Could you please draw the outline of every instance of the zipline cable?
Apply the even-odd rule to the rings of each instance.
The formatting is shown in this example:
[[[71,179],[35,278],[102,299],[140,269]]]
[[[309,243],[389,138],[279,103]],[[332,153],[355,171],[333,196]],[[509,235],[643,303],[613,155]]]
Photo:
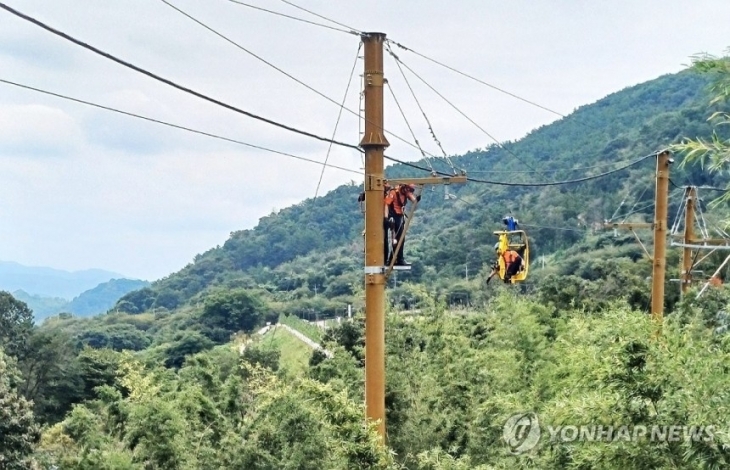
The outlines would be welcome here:
[[[502,173],[513,174],[538,173],[559,172],[563,171],[567,172],[588,170],[598,168],[602,168],[620,163],[619,162],[612,162],[606,162],[594,165],[580,167],[566,168],[550,168],[542,170],[469,170],[469,174],[495,174]]]
[[[583,233],[588,232],[588,229],[581,229],[565,227],[559,227],[545,226],[529,224],[520,224],[520,226],[527,227],[531,227],[541,229],[546,229],[562,231],[570,231],[579,232]]]
[[[324,24],[311,21],[271,10],[256,6],[237,0],[228,0],[229,2],[243,6],[253,9],[265,12],[275,15],[317,26],[340,32],[356,35],[360,34],[359,32],[349,29],[344,29],[338,28]]]
[[[1,8],[16,16],[40,27],[52,33],[77,45],[142,74],[182,91],[227,109],[252,118],[294,133],[326,142],[330,142],[337,145],[361,151],[358,146],[336,141],[257,115],[203,94],[164,78],[149,71],[128,62],[77,39],[42,22],[18,11],[1,2],[0,7]]]
[[[637,209],[631,211],[623,215],[623,218],[620,223],[625,223],[629,216],[630,216],[637,213],[641,213],[641,212],[646,210],[653,206],[654,206],[655,202],[654,201],[650,201],[641,206]]]
[[[128,112],[61,94],[3,79],[0,79],[0,83],[4,83],[10,85],[93,107],[140,119],[193,133],[270,152],[289,157],[361,175],[361,172],[351,169],[321,162],[256,145],[247,143],[242,141],[206,132]],[[607,172],[579,179],[544,183],[517,183],[493,181],[470,178],[466,179],[472,182],[505,186],[530,187],[536,187],[558,185],[575,183],[604,177],[631,167],[651,157],[655,157],[658,154],[651,154],[640,158],[621,167]],[[402,165],[430,173],[430,169],[392,157],[385,155],[384,158]],[[441,176],[452,177],[453,175],[437,171]]]
[[[701,189],[714,191],[721,192],[729,192],[730,190],[730,188],[709,187],[707,186],[696,186],[697,189]]]
[[[686,199],[687,198],[683,197],[677,209],[670,233],[672,235],[678,234],[680,226],[682,222],[682,215],[685,209]],[[679,189],[686,190],[683,188],[677,188]],[[677,189],[675,187],[675,192]]]
[[[173,128],[201,135],[236,144],[308,162],[361,175],[360,171],[321,162],[311,159],[244,142],[240,140],[234,139],[203,131],[198,130],[137,114],[102,105],[34,87],[14,82],[0,78],[0,83],[2,83],[48,95],[77,103],[136,118]]]
[[[626,220],[626,216],[627,218],[630,213],[631,214],[634,209],[639,202],[641,200],[648,189],[649,188],[649,184],[647,184],[644,188],[644,189],[638,198],[637,198],[632,206],[629,210],[629,214],[626,215],[625,214],[624,220]]]
[[[537,170],[516,154],[506,147],[495,137],[466,114],[431,85],[422,77],[418,74],[415,71],[389,50],[390,54],[393,56],[394,60],[410,71],[410,72],[456,111],[492,140],[502,149],[522,162],[526,166],[536,171],[537,173]]]
[[[159,0],[181,14],[209,31],[229,43],[260,61],[299,84],[342,109],[345,105],[340,103],[287,72],[281,68],[277,66],[243,46],[204,23],[171,3],[167,0]],[[354,111],[349,110],[351,113],[357,115]]]
[[[400,43],[386,38],[386,42],[394,45],[405,51],[410,52],[424,59],[492,89],[535,107],[564,118],[566,115],[530,100],[461,71],[455,68],[421,53]],[[280,1],[300,10],[337,25],[345,29],[332,28],[338,31],[345,32],[352,34],[362,34],[362,31],[295,4],[287,0]],[[281,16],[290,17],[283,14],[244,4],[244,5]],[[294,17],[289,18],[300,21],[307,21],[302,19]],[[314,25],[327,27],[328,26],[312,22]],[[243,3],[236,0],[228,0],[237,3]]]
[[[650,158],[655,157],[662,152],[658,152],[643,156],[618,168],[595,175],[574,179],[561,181],[549,182],[522,183],[494,181],[467,177],[467,181],[478,183],[504,186],[519,187],[537,187],[563,185],[577,183],[602,178],[627,169],[636,165]],[[408,162],[407,162],[385,155],[384,158],[421,171],[430,172],[427,168]],[[442,176],[452,177],[453,175],[441,172],[436,173]]]
[[[357,65],[362,45],[362,42],[359,42],[355,57],[355,60],[351,71],[343,98],[342,105],[339,110],[337,118],[332,135],[332,139],[334,139],[338,128],[344,107],[354,74],[356,65]],[[329,143],[327,152],[324,163],[326,164],[322,168],[317,185],[314,198],[316,199],[323,177],[330,155],[333,143]]]
[[[670,178],[669,177],[669,181],[673,187],[674,186],[676,188],[682,189],[683,187],[678,185]]]
[[[544,110],[561,117],[565,118],[566,115],[541,105],[535,102],[519,96],[515,94],[491,84],[477,78],[434,59],[392,40],[386,40],[389,42],[406,51],[410,52],[438,65],[465,77],[482,84],[497,91],[536,107]]]
[[[361,118],[361,114],[346,107],[340,103],[285,71],[279,67],[256,54],[197,19],[174,5],[167,0],[159,0],[189,19],[231,44],[262,62],[272,68],[333,104],[355,116]],[[383,129],[384,132],[392,136],[410,146],[417,149],[422,150],[417,146],[400,136],[386,129]]]
[[[568,180],[554,182],[532,183],[509,183],[492,181],[473,178],[467,178],[468,181],[480,183],[510,186],[527,186],[531,187],[550,186],[577,183],[591,180],[605,177],[621,171],[625,170],[638,164],[649,158],[656,157],[656,152],[642,157],[618,168],[595,175]]]
[[[432,171],[434,170],[433,166],[431,162],[428,158],[425,152],[421,146],[398,100],[389,82],[386,82],[388,88],[391,93],[392,97],[404,120],[406,125],[410,132],[415,143],[418,147],[421,154],[431,170]]]
[[[260,116],[188,88],[115,56],[69,35],[13,8],[0,1],[0,8],[51,33],[110,60],[172,87],[224,108],[280,128],[297,134],[363,152],[358,146],[330,139]],[[392,133],[387,133],[417,149],[412,143]],[[352,113],[359,116],[359,113],[346,109]]]
[[[394,57],[396,64],[412,96],[423,116],[430,132],[437,145],[450,166],[455,175],[457,172],[452,161],[446,153],[441,143],[437,137],[431,123],[415,93],[405,73],[397,56],[392,51],[389,44],[386,43],[387,50],[392,57]]]
[[[354,32],[357,34],[362,34],[362,31],[337,21],[297,5],[287,0],[280,0],[284,3],[315,16],[319,18],[345,28]]]
[[[654,206],[655,202],[654,200],[650,200],[652,201],[647,201],[644,205],[626,214],[624,214],[624,218],[622,219],[622,223],[625,222],[628,216],[644,211],[653,206]],[[675,197],[681,192],[676,189],[669,194],[668,199],[671,199]]]
[[[192,90],[114,56],[58,30],[34,18],[24,14],[0,2],[0,8],[22,19],[38,26],[62,38],[126,67],[180,90],[230,110],[295,133],[319,140],[354,149],[363,152],[358,146],[337,141],[301,130],[254,114]],[[471,178],[466,178],[470,181],[485,184],[491,184],[507,186],[533,187],[558,185],[576,183],[604,177],[635,165],[646,159],[658,155],[653,153],[617,169],[600,174],[577,179],[557,182],[537,183],[516,183],[500,182]],[[390,160],[427,172],[431,170],[391,157],[386,156]],[[445,176],[453,176],[446,174],[441,174]]]
[[[628,191],[626,195],[622,200],[618,206],[616,210],[609,220],[610,221],[614,220],[614,219],[629,196],[630,195],[630,191]]]

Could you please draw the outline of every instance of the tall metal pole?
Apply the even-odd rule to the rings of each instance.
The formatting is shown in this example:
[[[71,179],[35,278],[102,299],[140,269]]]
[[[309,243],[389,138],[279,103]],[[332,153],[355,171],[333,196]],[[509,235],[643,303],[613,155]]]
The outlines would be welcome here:
[[[652,284],[652,300],[651,310],[652,318],[661,321],[663,317],[666,256],[667,217],[668,209],[669,179],[669,168],[672,161],[669,151],[664,151],[657,156],[655,203],[654,238],[654,254]]]
[[[389,144],[384,134],[383,88],[385,83],[383,71],[383,45],[386,35],[382,33],[364,33],[360,36],[364,44],[364,134],[360,143],[365,152],[365,256],[365,385],[366,415],[369,420],[378,421],[378,432],[383,440],[385,435],[385,348],[384,337],[385,323],[384,228],[384,150]]]
[[[695,205],[696,197],[696,188],[692,186],[686,188],[685,193],[685,201],[684,242],[685,245],[691,244],[695,237],[694,230]],[[693,266],[692,249],[686,246],[683,249],[682,267],[680,275],[681,291],[683,295],[689,290],[692,280],[691,270]]]

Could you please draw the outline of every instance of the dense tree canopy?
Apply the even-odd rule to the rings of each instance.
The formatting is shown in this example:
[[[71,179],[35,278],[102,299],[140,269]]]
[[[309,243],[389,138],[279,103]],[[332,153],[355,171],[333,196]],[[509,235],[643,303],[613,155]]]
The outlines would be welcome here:
[[[267,306],[257,295],[246,289],[234,289],[215,292],[206,299],[203,309],[202,320],[207,326],[222,328],[230,332],[243,331],[250,332],[256,327],[260,325],[267,312]]]
[[[0,348],[4,349],[9,355],[16,356],[24,351],[25,344],[31,334],[33,323],[33,314],[26,304],[17,300],[8,292],[0,291]]]
[[[33,414],[31,404],[19,393],[17,388],[20,377],[12,358],[8,356],[0,349],[0,468],[10,470],[26,470],[29,466],[29,458],[34,450],[34,446],[40,437],[39,428],[36,424]]]

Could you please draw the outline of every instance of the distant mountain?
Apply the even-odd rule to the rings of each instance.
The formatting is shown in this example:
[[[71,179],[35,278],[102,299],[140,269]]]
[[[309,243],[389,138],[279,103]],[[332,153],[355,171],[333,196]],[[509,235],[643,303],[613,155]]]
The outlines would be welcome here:
[[[11,292],[22,290],[27,294],[45,297],[58,297],[70,300],[84,292],[112,279],[125,278],[122,274],[96,269],[71,272],[45,267],[31,267],[22,265],[15,262],[0,261],[0,290]]]
[[[23,290],[17,290],[12,293],[13,297],[27,304],[30,309],[32,310],[37,321],[47,317],[55,315],[61,312],[68,311],[69,301],[65,299],[56,297],[44,297],[42,296],[29,294]]]
[[[26,303],[33,312],[36,322],[63,312],[68,312],[80,317],[86,317],[104,313],[114,306],[121,297],[132,291],[144,288],[150,285],[147,281],[124,279],[112,279],[82,293],[71,301],[57,297],[46,297],[30,294],[22,290],[17,290],[11,293],[17,299]]]
[[[88,316],[103,313],[112,308],[121,297],[132,291],[147,287],[151,284],[146,281],[126,279],[112,279],[113,280],[100,284],[94,288],[84,292],[73,300],[69,305],[68,311],[78,316]]]

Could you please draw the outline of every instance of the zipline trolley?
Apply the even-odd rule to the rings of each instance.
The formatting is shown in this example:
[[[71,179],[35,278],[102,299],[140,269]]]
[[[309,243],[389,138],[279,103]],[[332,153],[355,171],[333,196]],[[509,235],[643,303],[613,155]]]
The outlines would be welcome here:
[[[495,246],[497,261],[493,268],[494,274],[498,274],[499,278],[506,283],[513,283],[523,282],[527,278],[529,266],[529,243],[527,235],[525,231],[519,229],[518,220],[511,216],[507,216],[503,218],[503,223],[507,226],[507,230],[493,232],[498,237],[498,241]],[[509,263],[505,256],[506,251],[516,253],[516,259]]]

